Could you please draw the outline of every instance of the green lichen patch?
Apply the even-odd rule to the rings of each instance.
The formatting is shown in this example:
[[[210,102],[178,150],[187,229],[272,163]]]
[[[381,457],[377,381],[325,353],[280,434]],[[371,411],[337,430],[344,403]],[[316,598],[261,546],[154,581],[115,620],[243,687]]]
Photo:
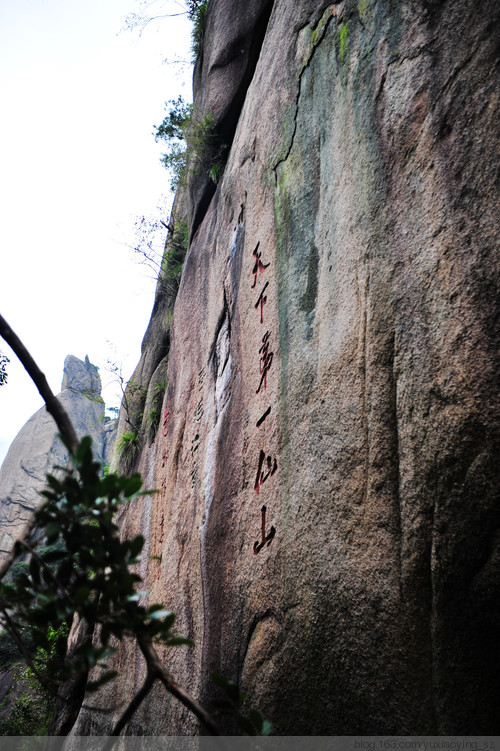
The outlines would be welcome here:
[[[316,47],[322,40],[326,31],[328,25],[331,19],[336,14],[335,6],[332,4],[327,7],[317,25],[311,30],[310,34],[311,34],[309,43],[302,70],[308,65]]]
[[[343,63],[346,54],[348,41],[348,23],[345,23],[340,29],[339,33],[339,37],[340,57],[341,63]]]
[[[368,4],[368,0],[359,0],[358,5],[358,15],[363,16],[366,12]]]

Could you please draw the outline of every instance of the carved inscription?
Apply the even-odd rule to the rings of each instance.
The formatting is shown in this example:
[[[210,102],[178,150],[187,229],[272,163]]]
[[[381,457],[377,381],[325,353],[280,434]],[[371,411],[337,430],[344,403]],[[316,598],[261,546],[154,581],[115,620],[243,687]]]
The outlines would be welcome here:
[[[267,410],[264,413],[259,419],[256,424],[256,427],[259,428],[263,423],[269,415],[271,412],[271,406],[269,406]]]
[[[264,264],[261,259],[262,253],[257,251],[260,245],[260,240],[253,252],[255,260],[252,272],[254,276],[254,281],[251,288],[255,288],[257,281],[257,276],[260,272],[262,274],[265,270],[265,269],[269,267],[270,263]]]
[[[263,385],[265,390],[267,387],[267,374],[271,367],[274,355],[274,354],[270,349],[269,340],[271,332],[267,331],[262,340],[262,345],[259,350],[260,357],[259,364],[259,372],[261,377],[259,385],[256,392],[258,394]]]
[[[266,512],[267,510],[264,504],[261,509],[261,541],[256,541],[254,544],[254,554],[258,554],[262,549],[265,545],[269,546],[276,533],[275,527],[272,525],[269,532],[266,536]]]
[[[190,474],[190,481],[191,490],[194,489],[198,475],[198,457],[197,452],[199,448],[201,438],[199,425],[203,417],[204,411],[203,397],[201,397],[196,406],[193,415],[193,424],[196,431],[190,445],[190,455],[192,463],[192,468]],[[201,392],[203,388],[206,372],[204,367],[198,374],[198,391]]]
[[[167,407],[164,412],[163,420],[162,425],[162,433],[163,437],[166,437],[168,432],[169,419],[169,415]]]
[[[261,486],[265,483],[267,479],[275,473],[277,469],[277,461],[275,457],[267,456],[262,449],[260,452],[256,477],[254,487],[257,494],[259,494]]]
[[[266,282],[266,283],[260,294],[258,299],[254,306],[255,309],[258,309],[260,305],[260,323],[263,324],[263,310],[264,306],[267,302],[267,296],[264,294],[270,282]]]
[[[162,510],[158,527],[159,531],[156,541],[155,549],[159,551],[158,559],[159,563],[157,571],[157,579],[160,580],[161,570],[161,564],[162,554],[161,550],[164,540],[164,511]],[[160,508],[164,509],[164,500],[166,496],[167,481],[165,472],[161,474],[163,475],[160,487]],[[168,451],[166,447],[162,452],[161,463],[161,467],[163,471],[166,467],[168,456]]]
[[[270,265],[270,261],[266,263],[262,257],[262,251],[259,250],[260,242],[258,242],[252,254],[252,262],[251,275],[253,279],[251,289],[259,293],[254,304],[254,309],[259,316],[260,324],[264,325],[264,309],[268,302],[269,286],[269,279],[263,278],[260,290],[258,284],[259,277],[264,274]],[[262,338],[260,347],[258,351],[259,363],[259,373],[260,379],[256,391],[256,395],[266,393],[268,375],[272,366],[274,355],[271,344],[272,335],[268,329]],[[277,458],[260,447],[256,470],[254,485],[255,494],[260,495],[262,486],[276,473],[278,467]],[[266,533],[266,520],[267,506],[263,505],[260,510],[261,516],[261,540],[254,543],[253,550],[255,555],[259,554],[264,548],[269,546],[274,538],[276,533],[275,527],[271,526],[270,530]],[[256,428],[260,428],[271,413],[271,406],[267,406],[256,423]],[[249,442],[244,441],[244,454]],[[244,463],[244,478],[246,474],[246,463]]]

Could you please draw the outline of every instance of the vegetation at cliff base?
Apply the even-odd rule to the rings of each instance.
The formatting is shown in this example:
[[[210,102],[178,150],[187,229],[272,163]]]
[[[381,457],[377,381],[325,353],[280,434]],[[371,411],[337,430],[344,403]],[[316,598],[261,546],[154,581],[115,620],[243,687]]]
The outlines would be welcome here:
[[[56,694],[60,683],[94,668],[98,671],[86,685],[86,692],[94,691],[118,675],[106,662],[117,650],[112,641],[134,638],[146,661],[147,669],[144,686],[123,713],[112,734],[121,732],[157,680],[189,707],[213,734],[218,734],[217,726],[205,710],[176,683],[163,666],[156,651],[156,646],[161,644],[171,647],[191,644],[190,640],[176,634],[174,629],[175,615],[160,604],[143,605],[141,595],[137,588],[142,579],[136,571],[145,540],[140,534],[130,540],[121,540],[114,517],[120,506],[152,491],[141,491],[142,480],[138,473],[129,477],[110,474],[100,477],[100,464],[93,460],[90,437],[85,437],[79,444],[75,453],[71,453],[72,468],[62,470],[62,474],[47,476],[48,488],[42,492],[46,502],[34,513],[34,524],[52,550],[42,558],[37,552],[35,543],[17,542],[17,554],[28,553],[28,568],[11,581],[0,584],[0,612],[4,626],[21,648],[30,668],[22,675],[30,690],[35,677],[41,684],[45,710],[38,717],[44,724],[39,726],[30,708],[29,692],[13,702],[14,713],[8,733],[46,732],[53,707],[46,692]],[[243,701],[234,683],[218,677],[218,682],[229,696],[221,705],[226,712],[232,709],[243,731],[258,734],[270,730],[257,712],[243,713],[241,707]],[[75,616],[93,626],[93,632],[81,639],[71,654],[67,654],[66,625]],[[35,657],[31,657],[25,643],[27,639],[38,647]]]
[[[63,622],[58,629],[51,628],[47,630],[47,647],[37,646],[32,662],[32,667],[17,664],[13,678],[13,688],[6,696],[0,705],[0,711],[7,709],[8,713],[0,722],[0,736],[46,736],[55,710],[58,684],[62,678],[54,661],[59,651],[66,653],[66,644],[69,631],[67,622]],[[1,635],[1,643],[15,645],[15,641],[9,632],[5,631]],[[21,631],[25,640],[27,635],[26,625]],[[11,663],[14,657],[11,646]],[[20,659],[19,651],[16,659]]]
[[[36,385],[57,425],[69,456],[68,465],[47,476],[47,487],[41,494],[45,501],[33,514],[25,530],[0,568],[0,626],[13,637],[30,671],[22,679],[36,678],[50,694],[60,696],[61,686],[85,679],[85,692],[95,691],[118,675],[107,662],[116,651],[116,640],[132,639],[143,656],[146,670],[143,686],[131,700],[111,731],[105,750],[112,748],[114,737],[122,732],[157,682],[189,709],[213,736],[221,734],[215,718],[173,678],[158,655],[157,646],[174,647],[191,644],[190,640],[176,634],[174,629],[175,615],[159,603],[145,604],[141,577],[137,572],[145,540],[140,534],[129,540],[122,539],[115,518],[118,509],[144,495],[156,492],[142,490],[142,477],[137,473],[128,476],[111,473],[101,476],[101,465],[93,459],[91,437],[79,441],[67,414],[48,386],[46,379],[20,340],[1,315],[0,334],[16,353]],[[269,734],[271,728],[255,710],[246,712],[236,684],[224,678],[213,676],[227,696],[220,704],[221,713],[230,712],[240,729],[253,735]],[[13,701],[10,733],[49,732],[50,706],[37,718],[44,723],[35,728],[26,712],[30,701],[29,690]],[[67,625],[77,623],[79,635],[68,652]],[[18,560],[21,564],[15,576],[9,575]]]

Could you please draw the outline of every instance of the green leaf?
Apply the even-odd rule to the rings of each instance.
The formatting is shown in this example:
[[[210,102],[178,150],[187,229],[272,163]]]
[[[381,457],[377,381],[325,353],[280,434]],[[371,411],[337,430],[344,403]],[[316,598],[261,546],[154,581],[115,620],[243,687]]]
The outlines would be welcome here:
[[[156,610],[156,611],[148,613],[148,618],[152,620],[155,619],[164,619],[169,621],[173,624],[175,618],[175,614],[170,611],[166,610]]]
[[[264,720],[262,726],[262,728],[260,734],[262,736],[268,736],[272,733],[273,723],[269,721]]]
[[[239,726],[247,735],[254,736],[258,734],[254,725],[249,719],[243,716],[237,716],[237,722]]]
[[[125,481],[123,485],[123,494],[128,498],[134,495],[141,489],[142,485],[142,478],[139,473],[135,473],[128,478],[125,478]]]
[[[81,440],[76,452],[75,457],[75,461],[78,465],[88,463],[89,459],[89,453],[91,455],[91,450],[92,440],[90,436],[84,436]]]
[[[216,685],[223,689],[226,694],[234,703],[238,704],[242,703],[245,697],[239,694],[239,690],[237,684],[233,681],[228,679],[221,675],[216,673],[212,673],[210,677]]]
[[[136,557],[142,550],[145,541],[143,535],[137,535],[130,543],[130,553],[131,557]]]
[[[225,690],[228,683],[228,679],[227,679],[223,676],[217,673],[212,673],[210,676],[211,680],[218,686],[224,689]]]
[[[259,735],[262,729],[263,723],[263,719],[261,715],[258,711],[254,710],[249,710],[248,716],[257,731]]]
[[[56,652],[59,657],[63,657],[66,655],[67,647],[67,636],[61,636],[56,640],[55,649]]]
[[[193,647],[195,643],[191,640],[183,637],[177,636],[167,638],[165,643],[169,646],[179,646],[184,645]]]
[[[51,550],[47,552],[40,552],[40,556],[45,563],[52,563],[56,561],[60,560],[66,556],[67,552],[64,550]]]
[[[63,494],[64,490],[62,483],[56,478],[52,474],[47,474],[46,479],[49,486],[58,494]]]

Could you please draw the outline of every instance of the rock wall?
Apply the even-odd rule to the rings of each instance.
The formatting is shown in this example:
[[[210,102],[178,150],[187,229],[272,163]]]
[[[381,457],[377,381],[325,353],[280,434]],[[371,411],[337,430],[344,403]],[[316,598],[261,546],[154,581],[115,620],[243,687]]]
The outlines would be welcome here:
[[[153,445],[146,443],[138,465],[149,485],[162,491],[124,510],[123,534],[145,533],[148,545],[141,568],[153,601],[161,601],[178,614],[179,631],[195,640],[195,648],[165,651],[165,660],[180,682],[210,706],[214,696],[207,677],[214,670],[234,679],[280,735],[435,734],[497,734],[500,690],[499,613],[498,394],[495,376],[498,348],[498,204],[499,4],[493,0],[364,0],[329,3],[318,0],[276,0],[272,3],[209,0],[204,48],[195,70],[195,98],[202,115],[211,112],[230,143],[224,175],[215,189],[204,174],[191,176],[187,204],[192,235],[171,325],[157,301],[137,372],[146,389],[159,360],[169,369],[159,429]],[[133,721],[129,733],[196,734],[197,724],[184,709],[157,690]],[[91,701],[118,709],[142,685],[142,659],[127,646],[116,657],[122,678]],[[85,710],[77,722],[75,733],[105,733],[111,720]]]
[[[67,451],[57,436],[57,429],[54,421],[44,406],[30,418],[13,441],[0,469],[0,562],[10,550],[14,541],[22,531],[33,510],[40,504],[40,492],[45,486],[45,476],[56,465],[64,466],[68,458]],[[109,462],[116,433],[116,421],[105,422],[105,406],[101,394],[101,381],[96,367],[90,363],[87,356],[84,362],[69,354],[65,359],[61,393],[57,396],[66,410],[80,438],[86,435],[92,436],[96,459],[104,464]]]

